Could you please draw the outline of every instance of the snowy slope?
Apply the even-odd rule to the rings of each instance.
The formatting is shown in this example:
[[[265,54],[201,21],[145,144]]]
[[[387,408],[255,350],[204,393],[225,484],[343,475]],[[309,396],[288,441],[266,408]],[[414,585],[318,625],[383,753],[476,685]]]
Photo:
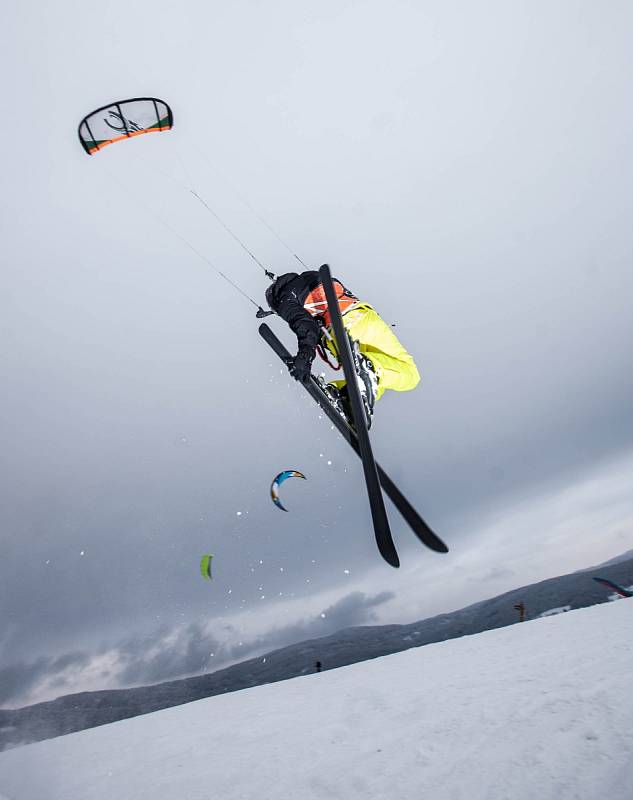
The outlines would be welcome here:
[[[432,797],[436,800],[555,800],[608,797],[612,800],[629,800],[633,794],[633,602],[623,600],[432,645],[327,672],[212,698],[0,753],[0,794],[11,800],[106,800],[111,798],[161,800],[346,798],[363,800]]]

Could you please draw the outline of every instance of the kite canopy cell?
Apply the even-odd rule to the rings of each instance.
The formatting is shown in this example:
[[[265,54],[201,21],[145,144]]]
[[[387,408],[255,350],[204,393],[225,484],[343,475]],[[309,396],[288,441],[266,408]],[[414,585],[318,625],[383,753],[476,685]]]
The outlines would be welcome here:
[[[154,132],[165,132],[173,127],[173,115],[171,109],[164,101],[149,97],[118,101],[97,109],[86,116],[81,122],[78,129],[79,139],[85,151],[91,155],[110,144],[143,134]]]

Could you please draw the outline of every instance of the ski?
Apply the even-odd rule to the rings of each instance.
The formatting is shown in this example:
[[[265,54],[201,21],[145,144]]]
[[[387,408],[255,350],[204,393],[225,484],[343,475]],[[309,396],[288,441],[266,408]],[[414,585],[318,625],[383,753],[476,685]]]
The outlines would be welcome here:
[[[389,498],[408,524],[413,532],[421,542],[435,552],[444,553],[448,552],[448,548],[426,523],[377,462],[376,467],[381,486]],[[355,431],[351,427],[334,408],[313,374],[310,380],[304,387],[313,399],[321,408],[331,422],[348,442],[356,454],[360,457],[360,449]],[[259,328],[260,335],[287,367],[292,358],[291,354],[266,323],[262,323]]]
[[[336,294],[328,264],[323,264],[318,271],[326,295],[332,328],[335,336],[339,360],[343,369],[351,408],[352,422],[355,428],[365,480],[377,546],[384,559],[394,567],[399,567],[399,559],[391,533],[368,432],[365,410],[358,387],[356,371],[348,337],[344,327]]]

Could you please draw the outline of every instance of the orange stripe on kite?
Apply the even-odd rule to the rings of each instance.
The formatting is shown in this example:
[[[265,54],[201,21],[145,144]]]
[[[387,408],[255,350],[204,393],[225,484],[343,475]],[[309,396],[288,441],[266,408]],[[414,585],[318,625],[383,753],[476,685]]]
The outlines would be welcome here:
[[[112,139],[104,140],[99,144],[97,144],[93,147],[88,147],[88,152],[92,154],[113,143],[144,134],[154,132],[163,132],[171,129],[172,126],[168,125],[164,125],[163,127],[154,127],[148,128],[138,131],[131,132]]]

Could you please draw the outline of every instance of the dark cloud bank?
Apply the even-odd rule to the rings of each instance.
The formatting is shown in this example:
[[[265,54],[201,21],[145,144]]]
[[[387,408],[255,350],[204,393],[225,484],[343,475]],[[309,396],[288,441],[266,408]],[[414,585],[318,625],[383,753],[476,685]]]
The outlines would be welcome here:
[[[154,683],[197,674],[278,647],[282,647],[301,640],[328,635],[344,628],[367,624],[375,620],[374,609],[393,598],[393,592],[382,592],[371,596],[357,590],[347,595],[314,617],[268,631],[250,640],[244,640],[239,644],[224,644],[213,632],[212,627],[198,621],[174,628],[166,625],[160,627],[150,635],[127,637],[111,647],[102,647],[99,651],[70,653],[58,658],[39,657],[36,661],[15,663],[0,670],[0,703],[14,706],[40,686],[46,685],[61,692],[73,690],[70,682],[97,656],[112,655],[115,666],[111,672],[104,672],[103,683],[124,687]]]

